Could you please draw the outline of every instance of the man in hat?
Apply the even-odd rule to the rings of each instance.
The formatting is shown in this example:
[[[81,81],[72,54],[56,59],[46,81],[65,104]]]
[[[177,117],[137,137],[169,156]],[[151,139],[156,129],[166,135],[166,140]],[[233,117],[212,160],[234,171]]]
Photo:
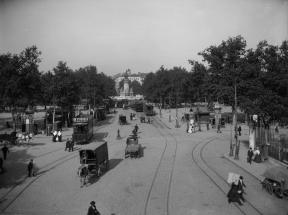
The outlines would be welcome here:
[[[95,201],[91,201],[90,203],[90,207],[88,209],[87,215],[101,215],[99,211],[97,209],[95,203]]]

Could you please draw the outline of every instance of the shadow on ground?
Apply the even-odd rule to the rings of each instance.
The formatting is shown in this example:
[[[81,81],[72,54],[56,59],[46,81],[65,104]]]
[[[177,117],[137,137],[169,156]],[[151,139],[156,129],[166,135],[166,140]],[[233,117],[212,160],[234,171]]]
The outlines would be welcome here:
[[[109,168],[106,172],[105,169],[105,167],[100,167],[101,169],[102,174],[98,177],[96,174],[89,177],[88,182],[91,185],[95,183],[108,172],[115,168],[123,159],[111,159],[107,162],[109,162]]]
[[[21,149],[17,147],[17,149],[14,148],[13,152],[10,148],[10,152],[7,156],[7,158],[4,162],[4,173],[0,174],[0,189],[3,188],[11,188],[22,183],[23,183],[27,176],[27,167],[29,160],[35,158],[27,153],[27,148],[25,148]]]

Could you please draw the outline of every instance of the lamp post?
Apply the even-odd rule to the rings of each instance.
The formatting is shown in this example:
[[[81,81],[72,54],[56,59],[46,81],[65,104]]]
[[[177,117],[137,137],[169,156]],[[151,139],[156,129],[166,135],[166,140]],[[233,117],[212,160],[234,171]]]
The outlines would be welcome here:
[[[237,91],[236,80],[235,78],[234,89],[235,105],[235,129],[234,127],[235,131],[234,129],[235,135],[235,146],[236,146],[234,159],[237,160],[239,159],[240,142],[240,140],[238,140],[237,127]]]
[[[169,122],[171,122],[171,102],[170,93],[169,96]]]
[[[176,121],[175,128],[179,128],[180,127],[178,117],[178,106],[177,108],[178,104],[178,93],[177,91],[176,98]]]
[[[220,122],[221,116],[221,108],[219,104],[217,104],[219,103],[215,104],[214,108],[215,114],[215,123],[217,131],[217,133],[222,131],[218,130],[218,126]]]
[[[162,118],[162,114],[161,110],[162,106],[162,97],[160,95],[160,99],[159,110],[160,118]]]

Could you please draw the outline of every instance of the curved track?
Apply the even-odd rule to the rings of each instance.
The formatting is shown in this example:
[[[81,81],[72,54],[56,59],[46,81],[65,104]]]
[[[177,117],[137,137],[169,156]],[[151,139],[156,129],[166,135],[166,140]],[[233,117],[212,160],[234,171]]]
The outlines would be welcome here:
[[[73,152],[60,158],[59,158],[48,163],[42,167],[37,171],[37,175],[31,179],[28,183],[24,183],[20,185],[16,184],[10,188],[8,192],[1,197],[0,202],[2,204],[4,204],[0,207],[2,213],[6,211],[9,207],[11,205],[27,190],[30,186],[47,172],[67,162],[72,159],[76,158],[78,155],[77,151],[81,148],[75,148]],[[53,153],[58,152],[63,150],[63,146],[61,148],[49,151],[41,154],[35,157],[36,158],[41,158],[45,156]],[[98,130],[106,126],[105,121],[100,123],[96,123],[97,127],[96,128],[98,129],[93,128],[93,133]],[[111,124],[115,122],[116,117],[114,117],[113,116]],[[25,180],[28,178],[27,176],[23,179]],[[11,195],[10,199],[9,195]]]
[[[153,214],[164,214],[169,215],[170,213],[169,207],[170,193],[173,175],[176,157],[177,151],[178,142],[171,133],[163,128],[170,128],[163,124],[160,120],[160,122],[154,117],[153,124],[159,132],[161,136],[165,139],[165,146],[163,150],[159,161],[152,180],[145,202],[144,211],[144,215]],[[167,178],[167,173],[169,178],[168,183],[165,183],[165,180],[160,180]],[[167,135],[171,136],[173,141],[169,141]],[[150,212],[150,210],[162,210],[160,211],[156,211]],[[162,207],[164,202],[165,208]],[[154,207],[152,209],[152,203]],[[158,128],[161,127],[162,129]],[[156,203],[156,208],[155,206]]]
[[[20,197],[22,193],[30,187],[30,186],[47,172],[61,165],[78,156],[77,152],[76,154],[77,149],[76,151],[75,149],[75,153],[70,154],[59,159],[53,161],[45,165],[38,171],[36,176],[34,177],[27,183],[23,182],[25,183],[21,185],[15,185],[1,198],[1,202],[8,201],[6,200],[10,201],[6,203],[5,204],[2,208],[1,206],[1,212],[5,212],[9,207],[11,205]],[[29,177],[25,177],[26,180]],[[11,195],[11,198],[9,198],[9,195]]]
[[[193,161],[199,168],[211,181],[215,186],[219,188],[219,190],[223,193],[225,197],[229,189],[229,185],[224,177],[223,177],[211,166],[206,161],[203,156],[203,151],[208,144],[215,140],[215,136],[214,138],[197,143],[193,148],[192,153],[192,159]],[[250,202],[246,200],[245,204],[242,206],[240,206],[236,204],[234,204],[235,206],[242,214],[247,215],[258,214],[262,215],[263,213],[256,207]]]

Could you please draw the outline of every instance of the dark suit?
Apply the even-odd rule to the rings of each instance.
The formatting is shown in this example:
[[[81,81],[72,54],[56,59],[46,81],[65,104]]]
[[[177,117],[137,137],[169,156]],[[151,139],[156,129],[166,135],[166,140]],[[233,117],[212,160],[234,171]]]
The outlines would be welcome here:
[[[247,162],[251,164],[253,155],[254,154],[252,150],[248,150],[247,155]]]
[[[91,205],[88,210],[87,215],[100,215],[99,211],[95,208],[97,207],[94,207]]]

